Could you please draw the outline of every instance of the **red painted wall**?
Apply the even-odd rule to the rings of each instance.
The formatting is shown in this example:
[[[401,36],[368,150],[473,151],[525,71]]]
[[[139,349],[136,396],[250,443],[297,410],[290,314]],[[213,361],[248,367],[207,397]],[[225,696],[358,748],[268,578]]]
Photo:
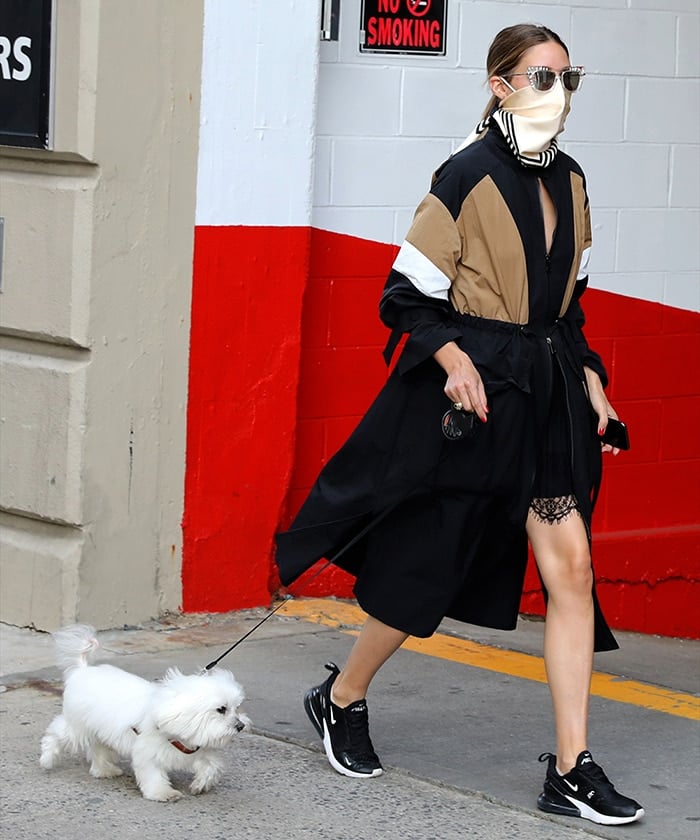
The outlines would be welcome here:
[[[585,298],[588,342],[602,354],[611,376],[608,395],[617,412],[630,425],[631,450],[616,457],[606,456],[603,482],[594,520],[594,559],[601,601],[611,624],[619,628],[666,635],[700,638],[700,617],[697,606],[700,577],[700,314],[590,289]],[[523,611],[532,612],[542,602],[533,592],[539,586],[532,568],[526,584]]]
[[[594,522],[594,555],[600,595],[610,622],[616,627],[670,635],[700,637],[700,623],[692,603],[700,573],[700,340],[700,315],[591,289],[585,296],[588,340],[603,356],[610,372],[609,397],[630,428],[633,446],[629,453],[607,457],[603,484]],[[284,525],[290,521],[324,462],[336,451],[362,415],[387,375],[381,354],[387,335],[377,316],[378,298],[397,248],[326,232],[312,231],[311,273],[304,301],[297,448]],[[327,570],[311,583],[294,585],[306,594],[351,596],[353,579],[338,570]],[[541,614],[543,606],[536,572],[530,564],[522,606],[524,612]]]
[[[312,229],[310,275],[304,299],[301,338],[300,384],[297,423],[297,445],[286,511],[281,527],[287,526],[303,501],[322,466],[344,442],[386,380],[387,370],[382,355],[388,332],[378,318],[378,301],[391,265],[398,250],[393,246]],[[352,597],[353,578],[339,569],[330,567],[316,578],[317,566],[293,584],[292,591],[315,596],[332,594],[341,597]]]
[[[302,296],[309,272],[309,228],[221,226],[196,228],[191,331],[183,553],[183,610],[188,611],[223,611],[266,604],[270,601],[269,577],[273,539],[281,514],[293,465]]]
[[[192,335],[183,583],[185,610],[224,610],[265,603],[278,584],[272,560],[272,534],[291,520],[321,467],[347,437],[388,375],[381,354],[387,335],[376,314],[379,295],[396,251],[396,247],[317,230],[308,231],[252,228],[204,228],[197,231]],[[610,399],[630,427],[632,450],[615,458],[609,455],[594,524],[594,556],[601,600],[611,624],[617,628],[700,638],[700,621],[692,602],[699,576],[700,536],[700,315],[591,289],[585,297],[588,340],[603,356],[610,372]],[[309,583],[310,573],[291,588],[306,595],[352,595],[352,580],[339,570],[329,569]],[[537,576],[530,568],[522,605],[523,612],[542,613]],[[290,264],[282,279],[275,260],[288,249]],[[274,436],[260,408],[274,416]],[[279,343],[280,355],[270,351],[270,336]]]

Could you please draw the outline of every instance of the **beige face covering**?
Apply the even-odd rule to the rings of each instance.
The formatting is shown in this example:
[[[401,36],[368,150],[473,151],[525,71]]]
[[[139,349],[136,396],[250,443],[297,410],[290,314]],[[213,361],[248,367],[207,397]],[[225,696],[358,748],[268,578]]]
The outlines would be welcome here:
[[[512,116],[510,130],[513,135],[520,154],[526,156],[536,155],[546,150],[554,138],[563,131],[564,123],[570,109],[570,93],[565,90],[559,78],[549,91],[537,91],[530,85],[512,92],[501,101],[498,109]]]
[[[551,90],[544,92],[537,91],[529,85],[510,94],[502,100],[497,109],[489,116],[478,124],[475,129],[456,150],[455,154],[481,137],[493,123],[497,124],[516,158],[525,166],[540,168],[546,167],[554,160],[557,150],[556,136],[563,131],[564,123],[570,109],[570,94],[557,79]]]

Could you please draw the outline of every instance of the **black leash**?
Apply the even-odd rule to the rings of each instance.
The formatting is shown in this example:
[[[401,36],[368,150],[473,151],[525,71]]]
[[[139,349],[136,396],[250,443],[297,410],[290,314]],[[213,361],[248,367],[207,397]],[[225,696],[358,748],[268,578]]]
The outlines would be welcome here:
[[[335,565],[337,560],[359,541],[374,527],[409,497],[413,491],[423,483],[442,463],[451,452],[448,448],[439,459],[410,491],[378,514],[331,558],[324,563],[305,583],[299,595],[322,573],[331,565]],[[475,415],[456,408],[447,411],[442,419],[442,430],[445,437],[452,441],[471,436],[475,427]],[[205,671],[211,670],[226,656],[251,635],[264,623],[281,609],[288,601],[293,600],[295,596],[287,594],[280,603],[217,658],[205,666]]]
[[[335,564],[340,557],[361,539],[377,524],[399,505],[405,499],[400,499],[375,517],[331,558],[324,563],[305,583],[299,595],[323,572],[330,566]],[[219,661],[226,656],[253,633],[266,621],[281,609],[288,601],[293,600],[295,596],[287,594],[280,603],[217,658],[204,667],[207,672],[217,665]]]
[[[293,600],[294,595],[288,594],[283,597],[283,600],[264,617],[259,621],[247,632],[234,643],[216,659],[206,665],[204,670],[208,671],[215,667],[220,661],[251,635],[265,622],[281,609],[288,601]],[[329,560],[316,571],[306,583],[304,588],[323,572],[333,562]]]

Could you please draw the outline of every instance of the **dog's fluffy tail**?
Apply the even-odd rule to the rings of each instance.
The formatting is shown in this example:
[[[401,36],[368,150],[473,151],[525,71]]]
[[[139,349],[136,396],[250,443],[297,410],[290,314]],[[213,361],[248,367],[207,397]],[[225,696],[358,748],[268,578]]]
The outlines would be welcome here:
[[[76,753],[75,744],[63,715],[58,715],[50,724],[41,741],[40,767],[48,770],[54,768],[59,762],[62,755],[66,752]]]
[[[72,625],[60,629],[53,634],[56,650],[56,660],[59,667],[66,671],[79,667],[84,667],[92,663],[100,646],[96,636],[96,629],[89,625]]]

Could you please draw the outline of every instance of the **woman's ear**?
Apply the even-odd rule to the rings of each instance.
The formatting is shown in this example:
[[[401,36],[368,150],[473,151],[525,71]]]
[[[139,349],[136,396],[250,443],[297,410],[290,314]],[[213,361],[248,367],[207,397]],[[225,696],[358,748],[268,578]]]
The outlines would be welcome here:
[[[495,97],[500,101],[510,94],[512,91],[499,76],[492,76],[489,80],[490,89]]]

